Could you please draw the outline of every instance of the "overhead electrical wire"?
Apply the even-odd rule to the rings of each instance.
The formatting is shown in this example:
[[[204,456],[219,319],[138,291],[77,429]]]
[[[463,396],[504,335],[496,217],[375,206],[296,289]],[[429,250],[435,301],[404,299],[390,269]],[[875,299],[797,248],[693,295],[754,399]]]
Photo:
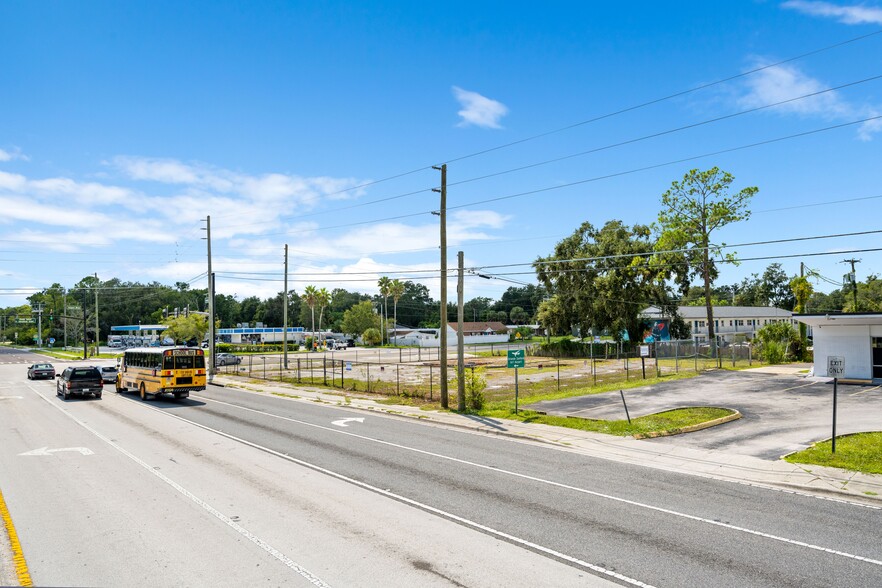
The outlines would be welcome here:
[[[677,98],[755,74],[776,67],[871,38],[882,33],[882,28],[874,31],[845,40],[739,73],[670,94],[573,123],[551,130],[535,134],[524,138],[456,157],[446,159],[442,163],[453,163],[487,154],[587,125]],[[326,197],[342,194],[428,170],[440,163],[434,163],[383,178],[325,194]],[[238,215],[217,216],[214,218],[226,218]]]

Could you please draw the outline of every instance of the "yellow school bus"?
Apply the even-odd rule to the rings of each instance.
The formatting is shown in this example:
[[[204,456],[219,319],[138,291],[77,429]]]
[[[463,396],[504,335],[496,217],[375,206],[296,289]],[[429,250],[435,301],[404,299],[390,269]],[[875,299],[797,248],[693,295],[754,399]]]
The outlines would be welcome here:
[[[117,393],[133,390],[138,392],[142,400],[165,393],[171,393],[178,399],[187,397],[190,392],[203,391],[206,386],[206,369],[203,349],[182,347],[166,348],[128,348],[118,360],[118,371],[116,383]]]

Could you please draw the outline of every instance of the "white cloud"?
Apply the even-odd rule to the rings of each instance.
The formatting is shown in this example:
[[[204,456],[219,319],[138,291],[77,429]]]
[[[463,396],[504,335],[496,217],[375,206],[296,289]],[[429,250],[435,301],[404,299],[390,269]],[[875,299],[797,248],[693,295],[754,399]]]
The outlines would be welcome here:
[[[859,24],[882,24],[882,8],[870,7],[862,5],[837,5],[829,2],[808,0],[790,0],[783,3],[782,7],[795,10],[809,15],[835,19],[844,24],[854,25]]]
[[[788,65],[780,65],[764,69],[748,77],[747,81],[748,93],[740,99],[740,103],[747,108],[754,108],[818,92],[827,88],[827,85],[801,72],[798,68]],[[853,109],[840,98],[837,92],[832,91],[808,98],[797,100],[775,107],[776,111],[807,115],[820,115],[829,118],[853,115]]]
[[[8,151],[0,148],[0,162],[3,162],[17,160],[28,161],[30,160],[28,156],[24,155],[18,147],[14,147],[12,151]]]
[[[738,100],[739,104],[746,108],[755,108],[819,92],[830,86],[804,73],[793,65],[777,65],[762,70],[748,77],[746,83],[746,92]],[[838,91],[829,91],[821,94],[775,106],[770,111],[807,117],[815,117],[829,121],[846,122],[876,116],[880,113],[874,107],[850,103]],[[871,140],[873,134],[882,131],[882,124],[878,120],[865,122],[859,128],[858,135],[861,140]]]
[[[462,107],[458,114],[462,119],[458,126],[466,126],[473,125],[488,128],[501,128],[500,119],[508,113],[508,108],[500,102],[490,99],[475,92],[465,90],[454,85],[452,89],[455,97]]]

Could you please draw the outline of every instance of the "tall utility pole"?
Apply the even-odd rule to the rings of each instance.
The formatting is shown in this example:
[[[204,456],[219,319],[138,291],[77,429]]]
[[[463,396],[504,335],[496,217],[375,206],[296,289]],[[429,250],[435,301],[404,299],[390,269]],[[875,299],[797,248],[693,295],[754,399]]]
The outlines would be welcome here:
[[[440,190],[434,188],[433,191],[440,192],[440,208],[438,214],[440,218],[440,342],[440,389],[441,405],[444,410],[448,408],[447,339],[447,250],[446,227],[446,175],[447,167],[445,163],[439,167],[433,166],[433,169],[441,170],[441,185]]]
[[[215,327],[214,304],[214,275],[212,271],[211,239],[210,232],[210,215],[207,215],[206,220],[207,259],[208,283],[208,300],[209,322],[209,348],[210,360],[208,364],[208,381],[212,383],[215,372]]]
[[[860,262],[862,260],[852,259],[854,258],[844,260],[840,263],[849,263],[851,266],[851,270],[850,279],[852,288],[854,308],[853,306],[853,312],[858,312],[857,291],[857,284],[855,270],[855,264]]]
[[[83,314],[83,346],[84,354],[83,358],[85,361],[88,357],[87,329],[86,302],[86,288],[84,287],[82,288]]]
[[[284,249],[284,285],[283,308],[283,361],[284,369],[288,370],[288,244],[285,244]]]
[[[36,311],[38,318],[38,329],[37,333],[38,337],[38,346],[42,349],[42,312],[43,308],[42,303],[38,303],[37,306]]]
[[[464,253],[459,250],[458,255],[457,309],[457,318],[459,327],[457,330],[457,379],[458,401],[458,410],[463,413],[466,409],[465,387],[464,376],[464,331],[463,327],[464,317]]]
[[[67,335],[68,337],[67,328],[67,291],[64,287],[63,292],[64,313],[62,319],[63,319],[64,337],[64,348],[66,351],[67,343]]]
[[[99,284],[97,272],[95,274],[96,279],[95,292],[95,351],[96,357],[99,353],[100,349],[99,345],[100,345],[99,327],[98,304],[98,298]]]

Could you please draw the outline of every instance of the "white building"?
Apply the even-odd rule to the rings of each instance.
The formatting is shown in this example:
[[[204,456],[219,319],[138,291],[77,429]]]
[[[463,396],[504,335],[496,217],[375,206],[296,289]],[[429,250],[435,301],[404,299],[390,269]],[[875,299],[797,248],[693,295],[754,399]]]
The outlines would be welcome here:
[[[844,378],[859,380],[882,380],[882,313],[831,313],[827,314],[802,314],[794,315],[797,320],[811,327],[813,334],[814,376],[827,376],[828,357],[840,357],[844,359],[845,367]]]
[[[510,341],[507,327],[501,322],[493,321],[489,322],[462,322],[463,330],[464,344],[468,345],[481,344],[502,343]],[[407,332],[400,330],[396,340],[399,345],[414,345],[422,347],[440,347],[439,329],[419,329]],[[453,322],[447,324],[447,341],[449,347],[457,344],[458,323]]]
[[[730,342],[738,340],[752,340],[755,336],[757,330],[768,324],[780,322],[786,322],[792,325],[798,324],[791,311],[773,307],[713,306],[714,332],[724,340]],[[683,319],[691,328],[693,340],[706,341],[708,336],[707,311],[705,306],[678,306],[678,312]],[[658,307],[652,306],[643,311],[643,316],[648,319],[653,320],[671,319],[663,314]]]

